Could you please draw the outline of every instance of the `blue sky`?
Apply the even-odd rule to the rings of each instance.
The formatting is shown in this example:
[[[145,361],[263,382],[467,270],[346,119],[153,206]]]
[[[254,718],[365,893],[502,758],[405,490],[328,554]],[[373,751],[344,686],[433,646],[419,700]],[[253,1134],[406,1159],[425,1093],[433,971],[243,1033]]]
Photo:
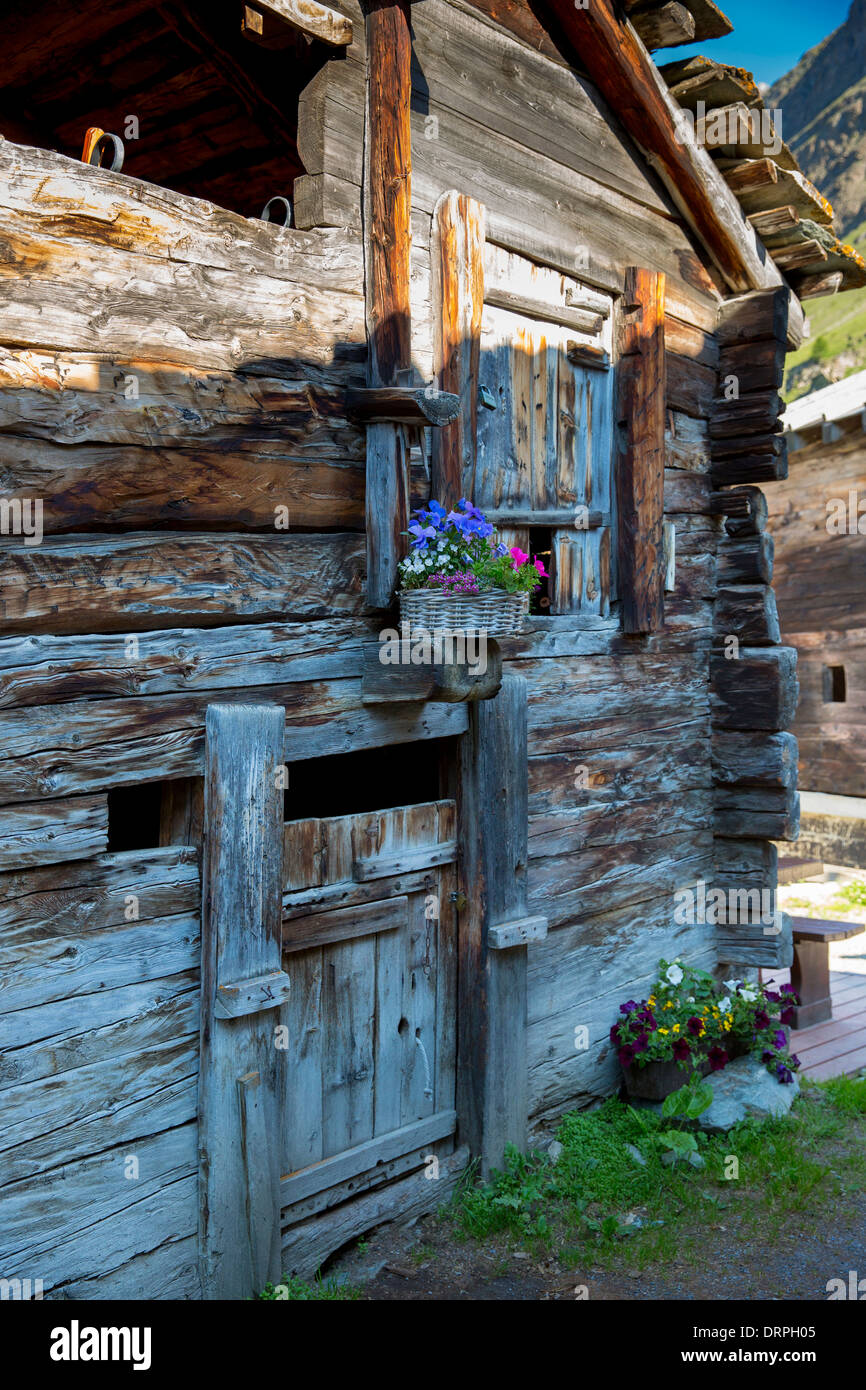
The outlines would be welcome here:
[[[841,24],[847,15],[852,0],[761,0],[716,0],[720,7],[734,25],[734,32],[726,37],[701,44],[666,50],[655,55],[658,63],[698,53],[751,70],[759,82],[771,83],[794,66],[804,53]]]

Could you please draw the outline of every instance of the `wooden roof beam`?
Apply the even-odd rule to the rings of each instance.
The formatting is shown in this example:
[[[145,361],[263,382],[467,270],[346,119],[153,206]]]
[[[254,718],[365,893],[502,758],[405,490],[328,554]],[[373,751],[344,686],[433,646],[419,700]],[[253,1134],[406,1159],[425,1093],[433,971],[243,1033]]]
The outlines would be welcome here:
[[[701,148],[632,25],[618,18],[611,0],[595,0],[587,9],[576,9],[572,0],[545,0],[545,6],[579,56],[580,65],[599,89],[630,136],[663,181],[683,217],[706,248],[727,284],[736,292],[781,284],[781,275],[765,251],[706,151]]]
[[[290,39],[291,31],[300,32],[310,40],[316,40],[336,48],[345,48],[353,42],[353,22],[338,11],[315,0],[256,0],[253,5],[244,5],[241,25],[244,36],[267,47],[284,47]]]
[[[677,0],[670,1],[656,8],[640,9],[631,13],[631,21],[648,50],[675,46],[695,41],[695,21],[689,10]]]

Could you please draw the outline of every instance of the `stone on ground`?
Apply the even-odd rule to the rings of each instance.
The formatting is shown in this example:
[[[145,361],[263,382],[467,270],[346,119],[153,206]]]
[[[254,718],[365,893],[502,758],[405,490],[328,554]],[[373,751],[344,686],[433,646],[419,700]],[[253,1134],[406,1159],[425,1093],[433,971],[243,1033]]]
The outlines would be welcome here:
[[[759,1118],[777,1117],[788,1112],[800,1090],[799,1080],[796,1074],[791,1084],[781,1084],[759,1059],[751,1054],[734,1059],[721,1071],[712,1074],[706,1078],[713,1088],[714,1097],[711,1106],[700,1116],[699,1123],[702,1129],[715,1133],[724,1132],[748,1116]]]

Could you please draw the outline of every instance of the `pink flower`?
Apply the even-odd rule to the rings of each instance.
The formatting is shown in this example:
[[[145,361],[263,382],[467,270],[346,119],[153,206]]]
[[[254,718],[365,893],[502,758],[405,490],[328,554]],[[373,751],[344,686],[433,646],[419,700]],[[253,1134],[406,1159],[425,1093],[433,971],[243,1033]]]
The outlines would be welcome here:
[[[537,557],[532,561],[538,573],[542,577],[549,577],[548,572],[545,570],[543,562],[540,558]]]
[[[510,548],[509,553],[511,555],[513,562],[512,568],[515,570],[519,569],[529,558],[528,553],[523,552],[518,546]]]

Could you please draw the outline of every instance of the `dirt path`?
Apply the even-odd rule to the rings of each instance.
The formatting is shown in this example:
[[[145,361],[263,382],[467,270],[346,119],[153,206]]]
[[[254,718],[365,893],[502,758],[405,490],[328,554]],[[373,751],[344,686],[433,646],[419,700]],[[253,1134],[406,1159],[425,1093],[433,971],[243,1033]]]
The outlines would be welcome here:
[[[537,1258],[515,1249],[505,1240],[457,1240],[450,1222],[434,1217],[423,1218],[410,1229],[385,1227],[374,1233],[366,1246],[343,1257],[327,1273],[361,1286],[367,1299],[393,1301],[482,1300],[550,1301],[586,1297],[597,1300],[827,1300],[827,1280],[847,1277],[852,1268],[866,1278],[866,1196],[847,1220],[830,1222],[824,1213],[773,1223],[773,1229],[755,1232],[749,1223],[727,1213],[725,1222],[706,1227],[683,1227],[683,1235],[696,1237],[701,1256],[671,1261],[664,1270],[640,1270],[632,1264],[625,1241],[606,1268],[590,1264],[586,1269],[563,1264],[556,1258]]]

